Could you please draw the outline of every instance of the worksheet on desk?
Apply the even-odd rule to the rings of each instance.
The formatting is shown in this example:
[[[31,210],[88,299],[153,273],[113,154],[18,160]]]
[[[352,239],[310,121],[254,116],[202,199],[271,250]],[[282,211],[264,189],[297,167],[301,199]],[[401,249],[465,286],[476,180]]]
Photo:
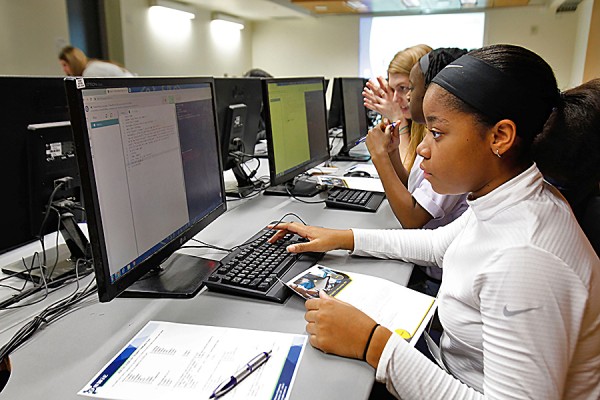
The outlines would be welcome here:
[[[148,400],[172,398],[177,399],[207,399],[219,385],[261,352],[273,351],[269,360],[225,395],[228,400],[254,399],[259,400],[283,400],[288,399],[306,343],[306,336],[302,335],[209,326],[150,321],[78,394],[94,398],[127,400],[140,399]]]

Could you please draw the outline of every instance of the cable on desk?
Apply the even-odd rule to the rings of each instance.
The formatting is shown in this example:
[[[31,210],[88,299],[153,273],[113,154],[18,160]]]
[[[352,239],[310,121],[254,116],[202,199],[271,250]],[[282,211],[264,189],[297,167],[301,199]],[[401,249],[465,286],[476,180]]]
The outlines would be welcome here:
[[[73,293],[54,303],[46,308],[37,315],[29,322],[19,329],[7,343],[0,348],[0,360],[5,358],[22,345],[38,331],[43,324],[49,325],[67,313],[70,312],[71,308],[96,292],[97,288],[95,284],[95,279],[92,279],[85,289],[79,291],[79,262],[82,260],[77,260],[76,267],[76,278],[77,286]]]
[[[210,244],[204,242],[200,240],[193,238],[191,240],[201,244],[204,246],[186,246],[181,248],[183,248],[187,247],[196,248],[209,248],[227,252],[231,252],[233,250],[231,249],[225,248]]]

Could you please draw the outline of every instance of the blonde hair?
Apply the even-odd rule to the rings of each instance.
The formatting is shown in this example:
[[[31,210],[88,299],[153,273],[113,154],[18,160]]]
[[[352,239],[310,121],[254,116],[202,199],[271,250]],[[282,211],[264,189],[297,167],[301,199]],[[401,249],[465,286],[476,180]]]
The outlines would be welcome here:
[[[58,59],[66,62],[69,66],[74,77],[75,76],[82,76],[84,70],[88,62],[88,59],[84,52],[78,48],[71,46],[66,46],[60,51]]]
[[[388,76],[393,73],[400,74],[409,75],[412,68],[419,60],[424,55],[432,51],[431,47],[424,44],[420,44],[405,49],[395,54],[388,67]],[[416,157],[416,151],[417,147],[424,137],[427,131],[425,125],[410,121],[410,140],[406,157],[407,159],[402,161],[409,172],[412,167]]]

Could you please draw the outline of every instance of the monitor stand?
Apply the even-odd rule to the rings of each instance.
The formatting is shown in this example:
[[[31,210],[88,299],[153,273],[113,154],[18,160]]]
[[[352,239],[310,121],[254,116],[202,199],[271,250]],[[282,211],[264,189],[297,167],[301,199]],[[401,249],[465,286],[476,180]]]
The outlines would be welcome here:
[[[60,228],[60,232],[66,242],[56,247],[46,249],[47,263],[49,264],[40,269],[39,262],[35,265],[33,258],[41,257],[41,255],[31,256],[1,268],[3,273],[13,276],[26,280],[30,280],[37,284],[43,283],[44,279],[49,284],[54,281],[68,275],[75,276],[77,260],[88,260],[91,258],[89,254],[89,243],[86,237],[78,226],[73,214],[67,211],[61,213]],[[82,274],[91,267],[91,263],[87,262],[79,262],[77,273]],[[57,206],[58,202],[53,204]],[[44,275],[42,279],[42,271]]]
[[[237,182],[237,187],[226,188],[226,196],[233,197],[242,198],[246,197],[255,191],[255,186],[251,179],[248,175],[243,169],[238,162],[232,169]]]
[[[315,182],[299,181],[294,184],[290,181],[280,185],[272,186],[268,187],[263,193],[265,195],[284,196],[305,197],[312,197],[321,192],[325,190],[322,186]]]
[[[186,254],[178,253],[174,253],[158,267],[147,273],[126,289],[119,297],[170,298],[190,298],[195,296],[203,286],[203,281],[220,265],[219,261],[210,260]]]
[[[363,155],[359,154],[355,155],[351,155],[348,151],[341,151],[336,155],[332,156],[332,161],[347,161],[366,162],[370,160],[371,159],[370,155]]]

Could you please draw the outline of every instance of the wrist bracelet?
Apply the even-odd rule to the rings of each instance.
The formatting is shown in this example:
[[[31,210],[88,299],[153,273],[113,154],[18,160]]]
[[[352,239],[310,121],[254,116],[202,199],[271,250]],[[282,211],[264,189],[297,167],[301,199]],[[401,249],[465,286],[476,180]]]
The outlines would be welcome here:
[[[366,358],[369,347],[372,339],[376,330],[380,325],[378,322],[372,329],[369,336],[365,346],[362,358],[363,361],[366,361]]]
[[[408,134],[409,132],[409,130],[410,126],[408,125],[404,125],[406,126],[400,127],[398,132],[400,136],[401,135]],[[406,130],[406,132],[402,133],[402,132]]]

